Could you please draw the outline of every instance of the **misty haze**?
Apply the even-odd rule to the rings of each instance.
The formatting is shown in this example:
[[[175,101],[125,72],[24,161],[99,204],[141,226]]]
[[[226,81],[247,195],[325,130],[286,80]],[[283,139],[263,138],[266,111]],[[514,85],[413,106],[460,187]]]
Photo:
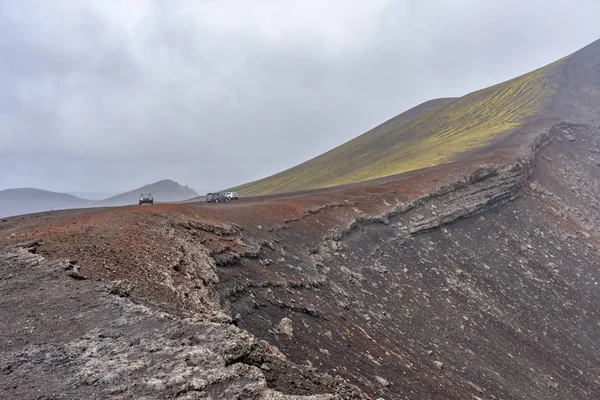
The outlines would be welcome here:
[[[437,399],[595,399],[600,395],[600,119],[600,4],[596,1],[537,0],[480,2],[462,0],[206,1],[116,1],[8,0],[0,2],[0,322],[0,398],[17,399],[268,399],[272,400]]]

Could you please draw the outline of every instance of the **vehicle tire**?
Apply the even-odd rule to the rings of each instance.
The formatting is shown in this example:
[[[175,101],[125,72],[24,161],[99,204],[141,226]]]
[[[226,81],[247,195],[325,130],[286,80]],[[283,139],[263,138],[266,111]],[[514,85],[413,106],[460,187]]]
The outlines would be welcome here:
[[[217,203],[219,203],[219,200],[217,199],[214,201]]]

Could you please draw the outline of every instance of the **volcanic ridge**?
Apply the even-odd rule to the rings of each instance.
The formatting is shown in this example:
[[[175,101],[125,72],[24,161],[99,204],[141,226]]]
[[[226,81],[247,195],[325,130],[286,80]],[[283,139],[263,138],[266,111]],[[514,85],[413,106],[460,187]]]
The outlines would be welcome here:
[[[276,175],[236,188],[245,199],[221,204],[190,203],[56,211],[0,219],[0,398],[222,399],[592,399],[600,395],[600,283],[600,44],[599,40],[564,58],[523,76],[455,99],[442,99],[423,104],[310,161]]]

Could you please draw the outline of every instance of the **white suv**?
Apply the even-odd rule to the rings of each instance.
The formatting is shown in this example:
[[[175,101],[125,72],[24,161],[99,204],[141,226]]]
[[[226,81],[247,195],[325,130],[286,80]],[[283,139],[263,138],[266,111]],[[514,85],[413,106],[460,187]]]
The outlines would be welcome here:
[[[238,193],[236,192],[227,192],[223,194],[227,197],[227,198],[231,200],[235,200],[239,199]]]

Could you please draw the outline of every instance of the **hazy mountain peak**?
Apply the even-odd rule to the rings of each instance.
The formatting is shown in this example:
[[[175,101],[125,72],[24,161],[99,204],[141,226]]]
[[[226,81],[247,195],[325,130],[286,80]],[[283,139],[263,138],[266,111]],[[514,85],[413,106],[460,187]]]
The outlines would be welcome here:
[[[148,184],[134,190],[114,196],[105,200],[104,202],[110,205],[135,204],[141,192],[142,193],[151,193],[157,203],[162,202],[173,202],[186,200],[198,196],[196,192],[187,186],[182,185],[177,182],[170,179],[164,179],[153,183]]]
[[[107,198],[90,200],[86,198],[78,197],[72,194],[62,193],[33,188],[20,188],[8,189],[0,191],[0,217],[32,213],[36,212],[54,210],[76,208],[110,206],[130,205],[137,204],[140,193],[152,193],[156,203],[181,201],[199,196],[195,191],[170,179],[164,179],[124,193]]]

